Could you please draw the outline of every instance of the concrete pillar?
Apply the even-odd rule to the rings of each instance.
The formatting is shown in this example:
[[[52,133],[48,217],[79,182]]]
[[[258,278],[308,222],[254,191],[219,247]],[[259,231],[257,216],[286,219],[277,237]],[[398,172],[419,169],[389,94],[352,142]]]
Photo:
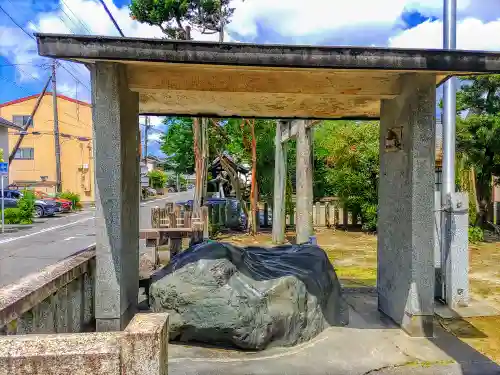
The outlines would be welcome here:
[[[114,63],[96,63],[91,70],[93,106],[93,126],[96,196],[96,299],[95,313],[98,332],[123,330],[135,313],[138,300],[139,230],[139,163],[138,94],[128,90],[126,72],[123,65]]]
[[[444,292],[447,305],[453,309],[467,306],[469,302],[469,280],[468,275],[469,261],[468,238],[468,228],[469,224],[468,213],[468,193],[452,193],[444,209],[445,211],[446,224],[444,227],[446,231],[447,240],[446,252],[442,258],[445,260],[444,269],[444,273],[445,287]]]
[[[313,197],[312,168],[312,147],[311,149],[312,138],[311,129],[307,127],[306,121],[302,120],[293,120],[297,122],[296,154],[297,159],[296,164],[296,206],[297,212],[296,235],[296,240],[297,244],[305,243],[309,241],[309,237],[313,234]]]
[[[287,121],[278,120],[276,123],[275,150],[274,190],[273,202],[272,229],[273,244],[283,244],[285,240],[285,228],[286,214],[285,210],[286,204],[286,144],[281,143],[281,133],[284,127],[287,126]]]
[[[435,156],[435,76],[408,74],[401,81],[402,92],[397,98],[382,100],[381,106],[380,137],[380,170],[379,193],[378,238],[378,306],[381,311],[390,317],[412,336],[433,336],[434,290],[434,200]]]

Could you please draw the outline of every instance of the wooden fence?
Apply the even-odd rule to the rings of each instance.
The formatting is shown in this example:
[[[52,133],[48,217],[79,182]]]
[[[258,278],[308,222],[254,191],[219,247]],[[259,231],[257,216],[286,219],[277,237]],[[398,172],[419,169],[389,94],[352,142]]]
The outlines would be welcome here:
[[[208,227],[207,212],[207,207],[203,207],[198,213],[193,212],[189,206],[174,205],[173,203],[166,203],[164,207],[153,207],[151,211],[151,224],[152,228],[190,228],[194,226],[203,226],[204,230]]]
[[[313,226],[316,227],[325,227],[329,228],[334,227],[349,227],[361,225],[360,216],[350,211],[349,211],[336,202],[323,202],[319,201],[314,204],[312,208]],[[290,227],[294,227],[297,219],[297,212],[295,206],[293,208],[294,215],[286,214],[286,225]]]
[[[240,207],[223,202],[212,206],[206,206],[202,208],[201,213],[197,215],[187,206],[174,205],[173,203],[167,203],[164,208],[156,207],[152,208],[151,215],[152,228],[188,228],[199,225],[203,227],[204,236],[206,239],[209,234],[209,227],[222,229],[226,228],[236,229],[239,217]],[[313,227],[325,227],[329,228],[340,227],[346,228],[347,227],[357,226],[361,224],[359,215],[347,210],[335,199],[331,199],[326,201],[318,201],[312,206]],[[272,225],[272,208],[266,203],[260,203],[259,208],[260,227],[269,229]],[[293,208],[294,215],[287,214],[286,219],[286,225],[291,228],[295,227],[297,214],[295,206]]]

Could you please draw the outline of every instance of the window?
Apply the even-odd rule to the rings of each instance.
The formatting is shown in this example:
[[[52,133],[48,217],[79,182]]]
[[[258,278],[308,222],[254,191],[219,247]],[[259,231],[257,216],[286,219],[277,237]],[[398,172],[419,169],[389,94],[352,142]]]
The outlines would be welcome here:
[[[22,195],[19,192],[11,191],[8,197],[8,198],[17,199],[21,199]]]
[[[15,155],[14,159],[27,160],[34,160],[34,148],[19,148]]]
[[[13,115],[13,123],[17,125],[22,126],[24,127],[28,122],[29,121],[30,115]],[[30,126],[31,127],[35,126],[33,120]]]

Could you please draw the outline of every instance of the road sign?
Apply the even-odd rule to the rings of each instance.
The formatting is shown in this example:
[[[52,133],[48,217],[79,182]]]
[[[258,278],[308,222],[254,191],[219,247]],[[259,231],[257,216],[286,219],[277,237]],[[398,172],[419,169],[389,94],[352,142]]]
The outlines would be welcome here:
[[[0,185],[1,213],[1,233],[4,233],[5,229],[4,212],[4,176],[8,175],[8,163],[4,162],[0,162]]]

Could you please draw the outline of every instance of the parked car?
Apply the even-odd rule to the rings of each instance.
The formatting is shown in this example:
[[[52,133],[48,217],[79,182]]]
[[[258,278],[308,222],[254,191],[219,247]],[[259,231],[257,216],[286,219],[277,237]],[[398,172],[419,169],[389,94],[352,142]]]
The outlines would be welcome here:
[[[47,201],[52,201],[56,203],[59,212],[67,213],[72,211],[72,201],[67,199],[52,197],[47,194],[47,193],[40,191],[34,191],[35,197],[42,200]]]
[[[57,211],[58,213],[57,205],[54,201],[37,199],[36,198],[35,203],[34,217],[38,218],[46,216],[53,216]],[[2,198],[4,202],[4,208],[16,208],[18,204],[19,199],[21,199],[23,195],[22,191],[12,190],[5,190]]]

